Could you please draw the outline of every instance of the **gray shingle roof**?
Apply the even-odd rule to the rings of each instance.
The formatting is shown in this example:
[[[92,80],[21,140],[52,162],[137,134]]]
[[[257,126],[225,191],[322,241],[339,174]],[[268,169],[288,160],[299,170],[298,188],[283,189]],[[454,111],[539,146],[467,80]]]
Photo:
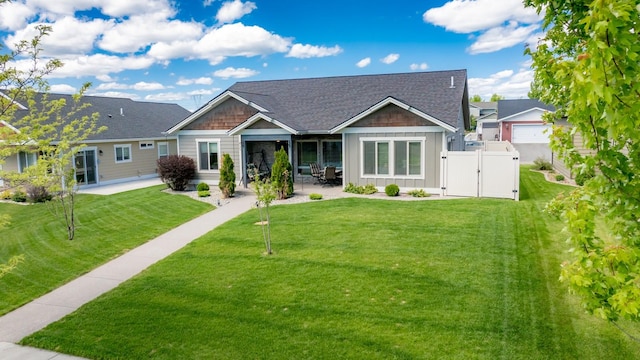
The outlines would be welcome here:
[[[393,74],[349,76],[280,80],[239,82],[231,86],[228,90],[268,110],[266,115],[298,131],[326,131],[337,126],[390,97],[394,98],[441,121],[454,127],[458,127],[458,120],[466,89],[466,70],[454,70],[452,71],[420,72]],[[454,87],[450,86],[453,77]]]
[[[164,136],[161,132],[190,115],[189,111],[176,104],[145,102],[136,101],[126,98],[117,98],[93,96],[82,96],[82,102],[90,103],[91,106],[78,113],[76,118],[98,112],[100,126],[107,126],[107,130],[91,137],[87,141],[104,141],[118,139],[140,139],[159,138]],[[70,110],[73,100],[71,95],[61,94],[49,94],[49,100],[66,99],[67,106]],[[27,110],[17,111],[16,116],[25,116],[28,112]],[[37,94],[37,102],[42,99],[43,94]]]
[[[545,104],[536,99],[512,99],[508,100],[498,100],[498,120],[535,108],[538,108],[550,111],[556,111],[554,106]]]

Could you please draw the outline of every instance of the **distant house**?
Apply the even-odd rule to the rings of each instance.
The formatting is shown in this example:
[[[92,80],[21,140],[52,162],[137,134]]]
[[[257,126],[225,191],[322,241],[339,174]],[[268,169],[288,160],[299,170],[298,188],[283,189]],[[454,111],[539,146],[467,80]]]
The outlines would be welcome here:
[[[499,128],[497,120],[497,102],[470,102],[470,115],[475,117],[476,123],[477,140],[488,140],[490,141],[499,139]]]
[[[556,110],[553,106],[545,104],[535,99],[516,99],[512,100],[499,100],[497,107],[497,119],[499,124],[500,136],[500,140],[505,141],[510,141],[520,154],[521,162],[526,163],[531,163],[538,157],[547,159],[549,162],[552,157],[551,150],[549,146],[550,132],[551,125],[544,122],[542,116],[546,112]]]
[[[342,173],[344,183],[373,184],[380,188],[392,183],[404,188],[420,188],[433,192],[440,192],[441,171],[440,152],[444,150],[464,150],[464,130],[469,128],[469,109],[466,70],[448,71],[242,82],[236,83],[189,116],[168,129],[167,134],[178,137],[179,153],[193,158],[198,164],[197,181],[218,183],[221,154],[230,153],[245,186],[248,179],[247,168],[254,168],[267,173],[274,160],[274,152],[282,147],[287,152],[294,169],[294,175],[310,173],[310,164],[317,164],[321,167],[334,166]]]
[[[76,115],[79,117],[99,112],[99,125],[108,127],[106,131],[92,136],[84,142],[87,146],[75,156],[76,178],[80,186],[104,185],[158,176],[156,163],[159,158],[177,153],[177,144],[176,137],[165,134],[162,131],[189,115],[189,111],[176,104],[157,103],[134,101],[130,99],[92,96],[83,96],[82,101],[92,105]],[[5,159],[2,170],[20,172],[37,161],[37,153],[22,153]],[[49,94],[49,100],[66,99],[68,106],[73,102],[71,95],[57,94]],[[15,114],[18,118],[29,114],[25,104],[21,104],[21,109]],[[41,100],[43,94],[38,94],[36,100]]]

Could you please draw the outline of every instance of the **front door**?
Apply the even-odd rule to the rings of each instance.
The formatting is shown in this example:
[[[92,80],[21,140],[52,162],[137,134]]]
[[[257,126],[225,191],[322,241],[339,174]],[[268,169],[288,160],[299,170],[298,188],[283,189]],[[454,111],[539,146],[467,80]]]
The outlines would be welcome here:
[[[97,176],[96,149],[84,149],[76,154],[75,158],[76,180],[78,185],[88,185],[97,183]]]

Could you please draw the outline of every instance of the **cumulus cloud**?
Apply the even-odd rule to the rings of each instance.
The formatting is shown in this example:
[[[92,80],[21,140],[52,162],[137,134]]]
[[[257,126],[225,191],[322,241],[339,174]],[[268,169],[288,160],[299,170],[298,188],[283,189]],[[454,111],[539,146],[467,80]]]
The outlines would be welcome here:
[[[427,10],[423,15],[423,20],[428,23],[442,27],[451,32],[467,34],[481,33],[467,50],[470,54],[475,54],[493,52],[516,45],[530,42],[532,35],[540,26],[543,14],[537,14],[535,8],[526,8],[521,0],[501,0],[497,7],[495,0],[452,0],[439,7]]]
[[[257,8],[256,4],[252,2],[248,1],[244,3],[240,0],[234,0],[232,1],[228,1],[224,3],[216,15],[216,19],[217,19],[219,23],[230,23],[250,13]]]
[[[364,58],[356,63],[356,66],[360,68],[363,68],[367,66],[371,63],[371,58],[369,57],[365,58]]]
[[[0,11],[0,29],[6,29],[11,31],[15,31],[24,28],[27,23],[27,19],[35,15],[35,10],[25,4],[17,2],[6,2],[2,4],[2,11]]]
[[[88,95],[119,98],[126,98],[134,100],[136,100],[140,99],[140,95],[133,93],[122,92],[112,91],[108,91],[106,92],[93,92],[86,94]]]
[[[235,78],[245,78],[257,75],[259,72],[251,69],[245,68],[239,68],[227,67],[227,68],[215,71],[213,75],[224,79]]]
[[[413,71],[423,71],[428,69],[428,64],[423,62],[424,63],[417,64],[419,63],[414,63],[410,65],[410,69]]]
[[[180,86],[185,86],[197,84],[200,85],[210,85],[213,83],[213,79],[209,77],[203,77],[192,79],[183,78],[181,77],[177,82],[176,84]]]
[[[533,79],[534,73],[525,63],[517,72],[510,70],[505,70],[492,74],[488,77],[484,78],[480,78],[476,77],[468,79],[469,93],[479,95],[483,98],[488,99],[495,93],[506,97],[504,98],[526,98],[530,89],[530,85]]]
[[[157,82],[151,82],[151,83],[142,81],[144,82],[139,82],[135,83],[132,87],[132,89],[140,91],[152,91],[165,89],[165,86]]]
[[[380,60],[380,61],[384,63],[385,64],[391,64],[395,62],[399,59],[400,55],[396,53],[392,53]]]
[[[154,59],[147,57],[139,57],[131,56],[123,57],[100,54],[85,55],[75,58],[63,59],[64,66],[54,71],[49,77],[54,78],[93,76],[106,75],[121,72],[125,70],[139,70],[148,68],[155,63]],[[24,59],[25,65],[30,63]]]
[[[342,48],[337,45],[333,47],[316,46],[307,44],[306,45],[298,44],[294,44],[289,51],[286,57],[303,58],[323,57],[330,56],[334,56],[339,54],[343,52]]]
[[[51,85],[51,91],[52,93],[73,94],[77,92],[76,88],[70,85],[66,84],[53,84],[55,85]]]

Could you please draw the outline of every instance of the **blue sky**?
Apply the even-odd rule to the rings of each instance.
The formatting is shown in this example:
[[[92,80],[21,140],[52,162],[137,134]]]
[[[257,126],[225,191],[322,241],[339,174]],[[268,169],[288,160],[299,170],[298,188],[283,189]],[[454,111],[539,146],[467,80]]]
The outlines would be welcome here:
[[[458,69],[467,69],[470,94],[478,94],[487,99],[495,92],[508,98],[526,97],[533,75],[528,57],[523,54],[525,44],[535,44],[541,36],[541,17],[532,9],[525,9],[521,0],[455,0],[449,1],[383,0],[331,0],[315,1],[293,0],[126,0],[14,0],[0,6],[0,39],[6,52],[20,39],[31,39],[36,25],[46,23],[53,27],[53,31],[43,44],[45,57],[59,58],[66,64],[49,78],[53,92],[70,93],[77,91],[83,82],[91,82],[90,95],[126,97],[142,101],[173,102],[193,110],[238,81],[244,81]]]

